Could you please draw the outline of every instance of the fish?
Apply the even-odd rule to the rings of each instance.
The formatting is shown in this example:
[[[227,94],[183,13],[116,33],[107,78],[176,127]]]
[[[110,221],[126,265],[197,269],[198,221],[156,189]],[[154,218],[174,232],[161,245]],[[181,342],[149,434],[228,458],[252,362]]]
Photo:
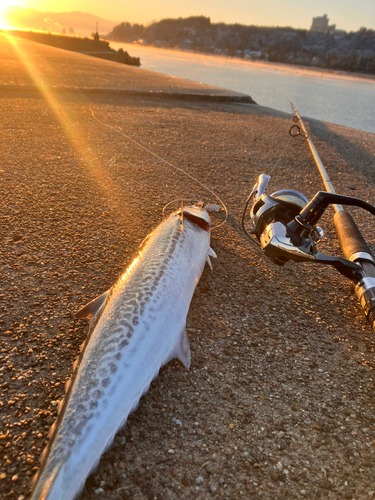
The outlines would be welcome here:
[[[131,263],[111,288],[78,311],[76,317],[90,319],[89,331],[81,352],[74,364],[72,378],[66,383],[66,395],[59,404],[57,420],[50,430],[48,444],[41,457],[41,466],[36,474],[30,500],[73,500],[81,493],[87,478],[97,468],[101,456],[112,444],[116,433],[123,428],[130,413],[136,410],[141,397],[146,394],[152,381],[157,378],[160,368],[174,358],[178,358],[187,369],[190,365],[190,351],[186,328],[186,319],[192,297],[206,262],[211,266],[210,257],[217,257],[210,246],[211,220],[206,210],[196,206],[186,206],[173,213],[161,223],[144,240]]]

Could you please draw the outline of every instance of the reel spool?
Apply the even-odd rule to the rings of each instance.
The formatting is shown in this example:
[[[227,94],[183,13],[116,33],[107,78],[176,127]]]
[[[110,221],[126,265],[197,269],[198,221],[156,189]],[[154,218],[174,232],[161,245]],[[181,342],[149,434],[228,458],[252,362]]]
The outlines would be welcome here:
[[[259,199],[252,205],[250,212],[250,216],[253,226],[253,231],[258,240],[260,241],[261,235],[269,224],[276,222],[280,222],[285,226],[294,219],[307,204],[308,202],[307,198],[300,193],[294,190],[285,189],[274,192],[270,195],[263,193]]]

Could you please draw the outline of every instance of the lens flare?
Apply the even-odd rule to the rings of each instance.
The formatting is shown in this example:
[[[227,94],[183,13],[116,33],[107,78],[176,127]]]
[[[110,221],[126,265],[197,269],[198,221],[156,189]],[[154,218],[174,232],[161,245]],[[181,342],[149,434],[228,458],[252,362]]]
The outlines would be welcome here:
[[[33,59],[33,51],[23,51],[22,47],[25,41],[14,36],[4,33],[7,39],[13,48],[19,60],[26,70],[29,76],[45,100],[47,104],[60,124],[65,134],[85,169],[85,175],[94,181],[105,198],[107,206],[111,207],[114,216],[126,226],[124,219],[123,207],[115,200],[121,200],[123,197],[123,193],[115,181],[111,177],[109,172],[102,163],[96,154],[96,143],[92,144],[87,136],[91,134],[95,142],[95,135],[89,132],[86,125],[86,135],[77,122],[77,116],[74,116],[74,110],[70,110],[63,98],[61,92],[53,88],[52,84],[45,80],[49,78],[38,69],[37,61]],[[87,101],[87,97],[82,93],[77,95],[75,101],[82,102]],[[90,108],[87,105],[87,120],[91,118]],[[80,120],[82,120],[82,114],[80,114]],[[85,120],[84,124],[87,125]]]
[[[14,29],[14,27],[13,26],[9,24],[8,14],[11,7],[16,5],[16,0],[0,0],[0,29]]]

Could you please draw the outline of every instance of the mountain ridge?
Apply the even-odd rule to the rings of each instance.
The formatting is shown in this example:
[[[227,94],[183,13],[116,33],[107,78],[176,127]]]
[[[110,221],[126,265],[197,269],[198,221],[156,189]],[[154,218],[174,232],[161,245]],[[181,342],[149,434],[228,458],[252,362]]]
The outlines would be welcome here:
[[[118,22],[108,20],[92,14],[80,11],[57,12],[40,11],[34,8],[24,8],[16,6],[8,7],[3,16],[4,20],[8,25],[18,29],[35,30],[62,34],[64,31],[68,34],[76,34],[89,35],[96,31],[96,23],[98,23],[99,32],[103,33],[107,33],[113,29],[118,23]]]

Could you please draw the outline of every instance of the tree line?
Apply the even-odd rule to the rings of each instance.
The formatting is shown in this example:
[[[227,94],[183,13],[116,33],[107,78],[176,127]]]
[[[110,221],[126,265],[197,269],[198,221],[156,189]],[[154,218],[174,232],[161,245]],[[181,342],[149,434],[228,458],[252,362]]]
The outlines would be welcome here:
[[[375,30],[363,28],[356,32],[339,32],[331,34],[315,33],[305,30],[288,27],[272,27],[250,26],[238,24],[212,23],[209,17],[201,16],[195,16],[187,18],[166,19],[146,25],[123,22],[115,27],[105,38],[112,41],[131,43],[138,41],[146,45],[184,49],[207,53],[214,53],[251,59],[266,60],[270,61],[363,73],[375,74]]]

